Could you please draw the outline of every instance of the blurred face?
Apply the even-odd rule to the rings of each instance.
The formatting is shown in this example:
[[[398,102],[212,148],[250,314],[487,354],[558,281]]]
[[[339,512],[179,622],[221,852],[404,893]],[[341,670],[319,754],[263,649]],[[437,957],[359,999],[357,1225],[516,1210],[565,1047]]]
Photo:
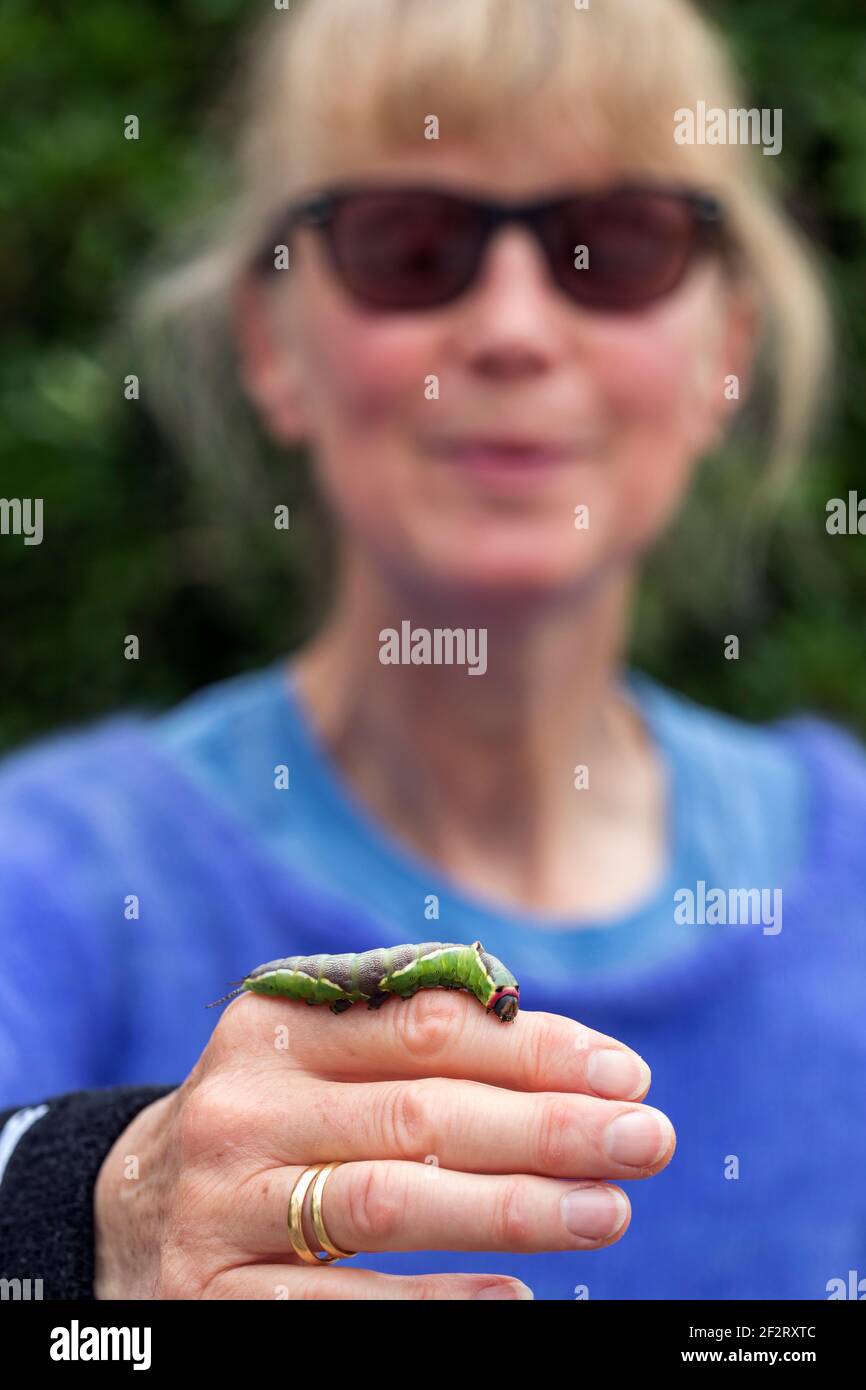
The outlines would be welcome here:
[[[473,285],[455,301],[432,310],[392,313],[358,306],[336,278],[316,231],[302,226],[292,247],[292,268],[242,297],[239,318],[246,382],[275,438],[310,443],[321,484],[357,560],[416,590],[518,601],[584,592],[632,567],[679,507],[699,455],[714,441],[731,407],[725,395],[725,377],[745,370],[748,317],[736,309],[716,257],[699,258],[677,290],[642,310],[611,314],[578,306],[558,287],[530,230],[512,223],[494,232]],[[419,183],[502,200],[541,198],[553,191],[617,182],[617,171],[520,147],[519,141],[482,148],[426,144],[424,149],[353,168],[346,177]]]

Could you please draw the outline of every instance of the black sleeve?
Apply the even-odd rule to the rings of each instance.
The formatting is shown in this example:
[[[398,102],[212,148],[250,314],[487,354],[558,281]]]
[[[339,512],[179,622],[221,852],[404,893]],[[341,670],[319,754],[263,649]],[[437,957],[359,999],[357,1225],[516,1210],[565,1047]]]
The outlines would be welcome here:
[[[66,1093],[33,1105],[0,1112],[0,1279],[42,1280],[41,1298],[59,1300],[94,1299],[95,1255],[93,1198],[101,1164],[117,1138],[141,1109],[177,1088],[169,1085],[149,1085]]]

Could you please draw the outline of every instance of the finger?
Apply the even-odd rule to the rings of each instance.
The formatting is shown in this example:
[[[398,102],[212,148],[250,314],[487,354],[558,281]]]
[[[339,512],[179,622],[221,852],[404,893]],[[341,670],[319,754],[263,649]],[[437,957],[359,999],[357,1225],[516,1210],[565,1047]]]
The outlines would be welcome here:
[[[292,1078],[290,1104],[283,1088],[270,1079],[232,1123],[240,1133],[256,1137],[256,1145],[268,1165],[370,1159],[434,1160],[443,1168],[478,1173],[522,1173],[565,1178],[639,1179],[653,1175],[669,1162],[677,1140],[669,1118],[656,1108],[557,1092],[513,1092],[476,1082],[431,1077],[410,1081],[347,1083]],[[244,1148],[240,1154],[248,1171],[250,1149]]]
[[[318,1270],[312,1266],[290,1267],[274,1264],[246,1266],[223,1271],[212,1280],[201,1297],[208,1299],[265,1300],[375,1300],[380,1301],[433,1300],[454,1301],[480,1298],[529,1299],[533,1297],[531,1290],[520,1281],[487,1274],[434,1274],[414,1276],[390,1275],[348,1267],[336,1268],[330,1265]]]
[[[490,1176],[454,1171],[431,1164],[396,1161],[347,1162],[328,1174],[322,1197],[322,1216],[328,1237],[341,1251],[374,1252],[437,1249],[537,1253],[542,1251],[599,1249],[620,1239],[630,1223],[631,1206],[623,1190],[607,1184],[578,1183],[518,1174]],[[304,1169],[292,1166],[257,1174],[220,1198],[215,1213],[222,1238],[242,1257],[293,1257],[287,1227],[290,1193]],[[322,1249],[311,1220],[312,1192],[307,1190],[303,1215],[304,1234],[312,1251]]]
[[[652,1083],[650,1069],[639,1055],[615,1039],[555,1013],[521,1011],[514,1023],[502,1024],[464,991],[425,989],[408,1001],[395,999],[374,1012],[359,1004],[337,1016],[324,1006],[309,1007],[301,1002],[248,995],[232,1003],[223,1019],[232,1036],[225,1040],[236,1056],[251,1050],[258,1055],[277,1055],[325,1079],[399,1079],[433,1075],[470,1078],[513,1090],[578,1092],[625,1100],[642,1100]],[[274,1050],[275,1036],[281,1039],[279,1055]]]

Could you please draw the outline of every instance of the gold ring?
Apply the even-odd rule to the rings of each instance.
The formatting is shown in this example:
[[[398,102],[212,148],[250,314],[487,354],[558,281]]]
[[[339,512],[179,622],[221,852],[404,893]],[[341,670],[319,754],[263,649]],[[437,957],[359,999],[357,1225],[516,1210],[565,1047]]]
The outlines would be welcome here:
[[[322,1210],[322,1193],[330,1173],[340,1164],[340,1160],[329,1163],[314,1165],[305,1169],[295,1182],[290,1195],[288,1215],[288,1232],[293,1247],[297,1255],[307,1263],[318,1264],[329,1263],[337,1259],[349,1259],[359,1252],[342,1252],[329,1238],[324,1226]],[[303,1205],[307,1190],[315,1178],[312,1198],[312,1221],[317,1238],[323,1247],[323,1251],[313,1252],[307,1243],[303,1230],[302,1217]]]

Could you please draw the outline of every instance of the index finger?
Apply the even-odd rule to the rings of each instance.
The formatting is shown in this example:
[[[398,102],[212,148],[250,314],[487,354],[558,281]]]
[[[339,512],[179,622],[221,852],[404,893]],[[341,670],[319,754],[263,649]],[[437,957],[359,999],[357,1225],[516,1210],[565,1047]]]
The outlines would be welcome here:
[[[437,1076],[471,1079],[518,1091],[573,1091],[610,1099],[643,1100],[651,1083],[650,1069],[639,1055],[617,1040],[556,1013],[521,1011],[514,1023],[502,1024],[466,994],[448,989],[424,989],[409,1000],[395,1000],[379,1010],[365,1010],[360,1004],[336,1016],[323,1006],[308,1007],[300,1002],[249,995],[230,1006],[246,1013],[243,1023],[257,1029],[260,1023],[267,1046],[273,1047],[273,1029],[283,1023],[289,1031],[287,1052],[309,1073],[328,1080],[395,1080]]]

